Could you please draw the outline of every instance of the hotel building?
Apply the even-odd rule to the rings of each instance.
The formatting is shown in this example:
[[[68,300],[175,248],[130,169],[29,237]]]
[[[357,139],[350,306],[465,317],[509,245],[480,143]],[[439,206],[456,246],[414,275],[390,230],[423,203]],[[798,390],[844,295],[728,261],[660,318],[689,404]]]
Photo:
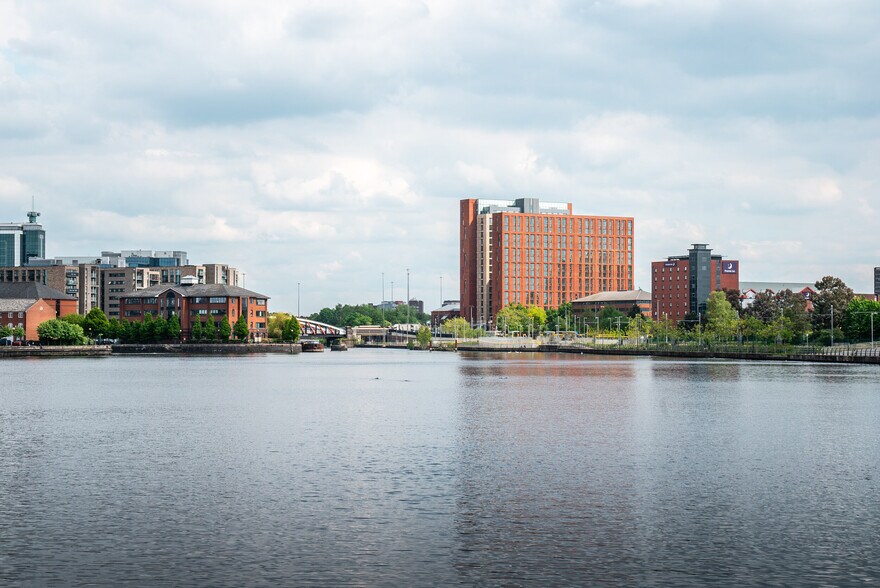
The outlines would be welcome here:
[[[571,204],[543,202],[535,198],[521,198],[512,200],[463,199],[460,203],[460,315],[474,324],[492,327],[496,315],[503,308],[514,303],[554,308],[565,302],[603,291],[631,290],[633,282],[633,218],[573,215]]]
[[[685,256],[670,256],[664,261],[652,261],[652,309],[651,316],[656,320],[667,318],[676,322],[684,319],[686,315],[705,315],[706,303],[711,292],[719,290],[733,289],[739,292],[739,262],[735,260],[727,260],[719,255],[712,255],[712,251],[706,244],[694,244]]]

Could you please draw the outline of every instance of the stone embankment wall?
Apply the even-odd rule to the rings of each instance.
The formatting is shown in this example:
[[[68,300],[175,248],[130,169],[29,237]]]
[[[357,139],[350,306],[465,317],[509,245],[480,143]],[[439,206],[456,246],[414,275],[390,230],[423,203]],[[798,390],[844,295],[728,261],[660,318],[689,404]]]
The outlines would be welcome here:
[[[102,357],[111,355],[111,347],[108,345],[92,345],[90,346],[7,346],[0,347],[0,358],[50,357]]]
[[[178,354],[201,355],[238,355],[258,353],[284,353],[293,354],[300,353],[302,349],[300,344],[262,343],[252,343],[248,344],[232,343],[210,344],[197,343],[193,344],[121,344],[112,346],[112,354],[156,354],[173,355]]]

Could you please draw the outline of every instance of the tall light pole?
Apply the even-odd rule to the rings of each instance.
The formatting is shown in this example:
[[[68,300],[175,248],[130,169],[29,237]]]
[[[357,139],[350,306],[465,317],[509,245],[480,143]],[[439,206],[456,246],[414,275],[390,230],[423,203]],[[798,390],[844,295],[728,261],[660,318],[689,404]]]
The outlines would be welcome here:
[[[297,317],[301,316],[300,313],[300,282],[298,282],[297,285]]]
[[[411,324],[410,313],[410,272],[409,268],[406,268],[407,282],[407,298],[406,302],[407,306],[407,325]]]
[[[385,327],[384,323],[385,321],[384,317],[385,287],[384,276],[384,272],[381,273],[382,281],[382,294],[380,302],[380,309],[382,321],[382,326],[383,330]]]
[[[834,343],[834,306],[830,304],[831,318],[831,346],[833,349]]]
[[[442,279],[442,275],[439,276],[440,282],[440,292],[441,308],[442,306],[444,301],[443,298]]]

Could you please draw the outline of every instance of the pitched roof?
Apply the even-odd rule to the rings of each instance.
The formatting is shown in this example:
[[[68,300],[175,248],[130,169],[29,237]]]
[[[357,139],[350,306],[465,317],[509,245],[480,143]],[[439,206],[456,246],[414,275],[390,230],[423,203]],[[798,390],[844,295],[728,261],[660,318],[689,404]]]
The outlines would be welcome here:
[[[24,299],[35,300],[39,299],[54,300],[58,299],[63,300],[76,300],[76,298],[65,293],[37,282],[5,282],[0,284],[0,299]]]
[[[573,300],[572,303],[604,303],[621,302],[651,302],[651,293],[639,289],[630,291],[601,292],[586,297]]]
[[[816,291],[815,283],[800,283],[778,282],[740,282],[739,286],[741,292],[746,292],[753,289],[756,293],[760,293],[769,290],[774,293],[778,293],[787,289],[793,292],[800,292],[807,288]]]
[[[232,297],[251,297],[268,299],[269,297],[263,294],[257,293],[237,286],[218,284],[196,284],[183,286],[179,285],[161,284],[143,289],[124,293],[119,297],[156,297],[170,290],[180,294],[185,297],[217,297],[221,296]]]
[[[36,300],[28,299],[23,299],[8,298],[4,299],[0,299],[0,313],[7,312],[23,312],[27,310],[36,303]],[[3,322],[3,317],[0,315],[0,326]]]

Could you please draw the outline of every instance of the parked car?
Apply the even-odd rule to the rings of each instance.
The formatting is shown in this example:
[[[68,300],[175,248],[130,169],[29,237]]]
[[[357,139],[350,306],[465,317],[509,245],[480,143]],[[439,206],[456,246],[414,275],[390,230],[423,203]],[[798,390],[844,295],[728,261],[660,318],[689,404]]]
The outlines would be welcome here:
[[[12,345],[13,341],[11,337],[2,337],[4,338],[0,338],[0,346],[5,346]]]

